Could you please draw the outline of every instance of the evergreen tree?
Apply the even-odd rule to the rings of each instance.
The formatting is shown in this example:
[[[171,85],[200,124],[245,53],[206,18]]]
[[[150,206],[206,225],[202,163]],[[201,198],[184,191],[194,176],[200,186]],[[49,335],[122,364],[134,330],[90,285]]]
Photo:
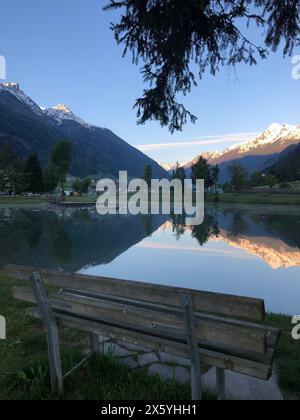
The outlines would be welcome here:
[[[231,68],[241,63],[252,65],[268,56],[269,51],[275,51],[282,46],[284,55],[292,55],[293,51],[300,43],[300,0],[294,0],[137,0],[107,0],[108,4],[103,9],[108,10],[122,9],[118,23],[111,25],[117,44],[124,44],[124,55],[131,51],[134,64],[143,63],[142,72],[145,82],[151,85],[144,92],[143,97],[136,100],[135,106],[138,111],[138,123],[142,124],[150,120],[158,120],[162,126],[168,126],[171,132],[182,129],[183,125],[189,121],[195,122],[197,118],[177,101],[177,95],[187,95],[197,83],[195,69],[201,79],[208,70],[213,76],[224,66]],[[249,26],[258,28],[256,33],[251,40],[252,31],[247,30]]]
[[[16,194],[17,190],[17,178],[19,170],[19,165],[20,163],[16,154],[12,148],[9,144],[5,144],[2,148],[0,152],[0,177],[1,179],[0,183],[3,189],[9,191],[9,193]]]
[[[58,177],[57,168],[52,164],[54,163],[49,163],[45,169],[44,172],[44,190],[49,193],[51,193],[54,191],[58,184]]]
[[[246,169],[241,165],[237,163],[233,163],[229,168],[228,170],[230,175],[231,180],[231,184],[233,187],[235,191],[239,193],[241,190],[247,186],[248,175]]]
[[[200,157],[197,162],[193,165],[192,166],[192,178],[195,183],[197,179],[201,180],[202,179],[204,180],[205,188],[209,188],[213,183],[211,173],[211,168],[207,160],[200,156]]]
[[[176,166],[172,173],[172,178],[174,179],[178,179],[182,182],[184,182],[185,178],[186,178],[185,169],[179,165],[179,161],[178,163],[177,161]]]
[[[24,172],[24,178],[27,192],[30,192],[35,194],[40,193],[44,191],[43,172],[36,154],[32,154],[34,155],[29,156],[27,160]]]
[[[214,186],[215,194],[217,193],[218,182],[220,173],[220,169],[218,165],[211,167],[211,171],[212,181]]]
[[[148,188],[151,188],[152,174],[152,167],[151,165],[147,165],[145,168],[144,173],[144,179],[146,182],[148,186]]]
[[[52,163],[56,166],[57,170],[58,177],[61,188],[61,194],[64,195],[64,184],[66,177],[66,175],[70,167],[72,159],[72,143],[65,140],[61,140],[56,143],[53,149],[52,156]]]

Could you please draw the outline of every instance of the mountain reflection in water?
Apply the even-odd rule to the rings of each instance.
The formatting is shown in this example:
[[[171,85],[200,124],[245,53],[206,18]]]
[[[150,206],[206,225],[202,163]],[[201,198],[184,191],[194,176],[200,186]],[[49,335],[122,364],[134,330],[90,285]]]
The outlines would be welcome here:
[[[201,246],[208,241],[222,241],[235,248],[243,250],[263,260],[274,269],[294,267],[300,267],[300,215],[296,214],[261,213],[251,212],[248,213],[243,210],[227,210],[211,211],[211,209],[207,209],[205,220],[203,225],[192,227],[186,227],[183,218],[180,222],[177,217],[173,218],[172,228],[178,239],[187,230],[191,232],[192,236],[197,239]]]
[[[58,211],[17,208],[0,208],[0,237],[2,241],[0,249],[0,263],[2,267],[8,263],[32,265],[37,265],[42,267],[72,271],[77,271],[87,266],[107,264],[136,244],[146,247],[143,241],[146,237],[150,236],[157,230],[172,230],[177,241],[174,241],[174,249],[178,249],[177,240],[186,235],[190,235],[202,247],[209,241],[214,242],[223,241],[231,247],[245,251],[254,256],[263,259],[272,269],[295,267],[300,267],[300,215],[296,214],[245,211],[241,210],[207,208],[203,225],[190,227],[185,225],[185,218],[181,216],[109,216],[101,217],[93,210],[70,210],[63,212]],[[195,246],[185,249],[195,252]],[[161,247],[170,246],[161,243]]]

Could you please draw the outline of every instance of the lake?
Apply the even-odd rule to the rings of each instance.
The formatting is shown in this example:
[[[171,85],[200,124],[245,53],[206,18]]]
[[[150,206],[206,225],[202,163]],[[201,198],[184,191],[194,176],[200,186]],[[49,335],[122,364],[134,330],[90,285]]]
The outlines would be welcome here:
[[[0,207],[0,267],[9,263],[84,273],[95,276],[104,276],[192,288],[202,290],[256,297],[265,299],[267,310],[279,313],[300,314],[300,213],[298,209],[283,207],[245,207],[223,206],[207,206],[204,224],[195,227],[187,226],[183,217],[171,216],[99,216],[94,209],[68,209],[63,211],[54,207],[36,208]]]

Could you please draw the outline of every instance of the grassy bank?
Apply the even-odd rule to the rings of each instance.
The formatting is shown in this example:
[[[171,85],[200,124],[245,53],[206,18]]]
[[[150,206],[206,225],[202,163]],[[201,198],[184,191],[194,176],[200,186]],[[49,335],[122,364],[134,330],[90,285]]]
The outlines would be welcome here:
[[[34,206],[48,203],[48,201],[46,197],[0,197],[0,206],[2,205],[21,206]],[[75,203],[96,203],[97,197],[83,196],[81,197],[66,197],[66,202]]]
[[[267,324],[282,329],[282,335],[278,347],[276,357],[276,368],[278,375],[280,387],[286,399],[300,399],[300,340],[297,341],[293,340],[291,333],[293,327],[291,323],[291,318],[292,317],[272,314],[267,315]]]
[[[25,316],[25,308],[30,306],[17,301],[12,297],[11,288],[17,283],[0,274],[0,313],[6,318],[8,329],[8,339],[0,342],[0,400],[10,399],[17,400],[42,400],[57,398],[49,390],[49,376],[45,335],[41,327],[41,323]],[[144,371],[134,371],[127,367],[119,364],[112,356],[99,355],[95,357],[73,375],[65,384],[65,393],[64,398],[68,400],[181,400],[190,399],[190,386],[181,384],[174,381],[165,381],[156,376],[150,376]],[[64,329],[62,335],[62,355],[64,370],[66,372],[83,358],[82,351],[87,348],[86,336],[73,331]],[[213,397],[206,394],[204,399],[212,399]]]
[[[0,205],[36,205],[41,204],[46,202],[46,199],[43,197],[1,197],[0,195]]]
[[[292,205],[300,205],[300,194],[240,194],[226,193],[224,194],[220,194],[218,199],[220,203],[225,203],[248,204],[255,204]],[[206,201],[211,202],[215,201],[215,196],[210,195],[206,197]]]
[[[97,197],[95,196],[83,196],[79,197],[66,197],[66,202],[77,203],[96,203],[97,199]]]
[[[218,199],[220,203],[246,204],[279,205],[300,205],[300,194],[240,194],[226,193],[224,194],[220,194]],[[46,203],[47,199],[44,197],[0,197],[0,205],[36,205]],[[66,197],[66,202],[75,203],[96,203],[98,197],[85,196],[80,197]],[[215,195],[209,195],[205,198],[207,202],[215,202]]]
[[[0,205],[35,205],[39,204],[46,203],[48,202],[47,197],[1,197],[0,195]],[[97,197],[83,196],[81,197],[66,197],[66,201],[69,202],[80,203],[84,203],[89,202],[96,203]]]

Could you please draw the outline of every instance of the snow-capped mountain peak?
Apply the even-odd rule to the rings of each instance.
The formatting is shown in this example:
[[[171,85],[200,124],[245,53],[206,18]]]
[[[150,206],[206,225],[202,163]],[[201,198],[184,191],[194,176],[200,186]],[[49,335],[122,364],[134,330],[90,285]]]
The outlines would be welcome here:
[[[70,107],[64,104],[59,104],[51,108],[45,109],[44,112],[46,114],[57,122],[61,124],[65,120],[74,121],[86,127],[91,128],[92,126],[87,123],[73,113]]]
[[[282,128],[282,125],[281,125],[277,123],[272,123],[267,129],[266,131],[273,132],[280,132]]]
[[[21,90],[19,85],[18,83],[4,82],[5,83],[0,83],[0,90],[3,90],[8,92],[15,96],[17,99],[24,103],[29,107],[30,107],[32,111],[40,115],[44,114],[43,113],[42,109],[28,96]]]
[[[266,155],[274,153],[280,153],[283,149],[291,144],[300,143],[300,126],[295,126],[287,124],[282,125],[277,123],[273,123],[264,131],[260,134],[246,142],[233,145],[221,152],[203,152],[191,161],[183,165],[186,168],[190,168],[199,158],[201,156],[208,160],[212,164],[219,164],[223,162],[242,158],[249,155]]]
[[[256,149],[275,142],[281,138],[286,138],[290,133],[296,129],[296,127],[287,124],[283,125],[278,124],[274,123],[268,127],[266,131],[254,138],[245,143],[243,143],[234,147],[230,148],[230,151],[236,151],[240,154],[244,154]]]
[[[176,164],[162,162],[158,162],[160,166],[166,170],[168,172],[172,171],[176,166]]]
[[[19,84],[10,82],[0,83],[0,91],[6,91],[13,95],[20,101],[24,103],[35,113],[41,116],[47,115],[49,118],[53,119],[60,124],[65,120],[74,121],[88,128],[92,128],[93,126],[88,124],[80,118],[75,115],[72,111],[70,107],[64,104],[59,104],[51,108],[45,108],[41,107],[37,104],[28,96],[21,90]]]
[[[69,114],[73,114],[73,113],[70,107],[64,104],[59,104],[51,108],[57,110],[62,111]]]

